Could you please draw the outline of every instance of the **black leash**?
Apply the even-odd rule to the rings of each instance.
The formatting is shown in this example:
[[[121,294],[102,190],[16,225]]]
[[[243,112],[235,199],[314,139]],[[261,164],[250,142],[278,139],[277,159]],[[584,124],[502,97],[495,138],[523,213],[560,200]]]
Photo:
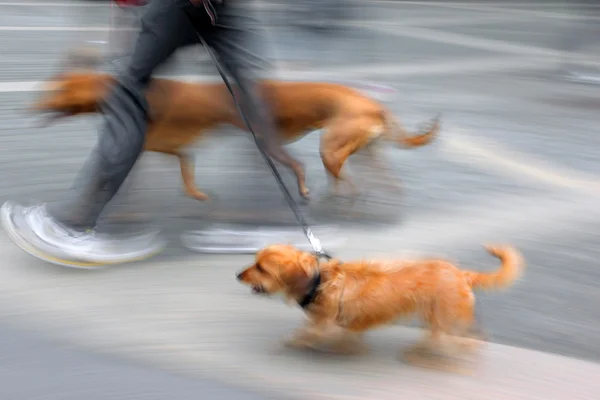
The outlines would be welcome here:
[[[306,237],[318,258],[332,259],[332,257],[323,250],[321,243],[317,237],[313,233],[309,225],[306,221],[299,208],[297,203],[293,198],[289,190],[283,181],[281,176],[276,166],[264,149],[259,140],[248,119],[243,111],[226,74],[217,57],[211,48],[207,44],[201,34],[197,33],[201,43],[208,52],[225,84],[233,98],[236,106],[246,125],[251,133],[256,144],[263,158],[269,167],[286,199],[288,204],[302,228]]]

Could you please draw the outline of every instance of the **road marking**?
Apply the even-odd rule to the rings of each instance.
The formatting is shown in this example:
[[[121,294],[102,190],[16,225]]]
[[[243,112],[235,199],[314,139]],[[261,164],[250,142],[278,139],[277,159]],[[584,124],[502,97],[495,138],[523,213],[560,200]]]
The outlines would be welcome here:
[[[506,16],[492,15],[481,16],[474,20],[473,16],[467,17],[463,17],[459,16],[455,17],[444,16],[444,17],[401,18],[387,19],[383,18],[374,20],[369,20],[365,19],[348,21],[332,21],[332,24],[342,27],[356,27],[357,23],[362,28],[371,25],[385,26],[391,29],[398,29],[399,27],[410,26],[420,27],[425,26],[436,26],[443,25],[443,27],[450,26],[465,26],[463,25],[473,26],[484,25],[496,22],[506,22]],[[524,21],[531,21],[533,17],[526,15],[516,16],[511,17],[511,22]]]
[[[576,20],[586,20],[590,19],[595,20],[600,18],[600,17],[583,12],[592,10],[590,8],[572,9],[570,9],[563,5],[563,7],[561,11],[534,10],[523,8],[500,7],[492,5],[486,4],[449,3],[438,3],[435,6],[457,10],[463,10],[487,12],[509,14],[512,16],[519,15],[523,16],[528,15],[532,17],[557,19]],[[419,4],[427,6],[429,5],[434,5],[430,3],[421,3]],[[537,5],[531,4],[529,5],[539,8]],[[597,6],[593,6],[594,12]]]
[[[490,15],[488,16],[481,16],[474,19],[472,16],[468,17],[432,17],[397,19],[390,20],[386,19],[382,19],[374,21],[351,21],[354,23],[356,22],[368,24],[368,23],[389,26],[414,26],[418,27],[425,26],[436,26],[443,25],[444,27],[455,26],[463,26],[468,25],[469,27],[494,23],[506,22],[506,15]],[[531,21],[532,17],[528,15],[516,15],[511,17],[511,22],[524,21]],[[350,21],[346,24],[350,25]],[[347,22],[342,22],[343,24]]]
[[[560,11],[549,11],[547,10],[539,11],[540,8],[557,9],[556,4],[550,4],[529,2],[519,3],[512,3],[507,7],[500,7],[496,5],[491,5],[487,2],[472,3],[464,2],[428,2],[406,1],[399,0],[387,4],[400,6],[405,5],[415,5],[429,7],[437,7],[456,10],[463,10],[502,13],[514,15],[530,15],[540,17],[567,19],[586,19],[589,15],[577,14],[569,14],[573,10],[562,4]],[[588,5],[580,10],[594,10],[598,9],[599,5]],[[384,0],[378,0],[376,2],[388,3]],[[589,16],[594,19],[597,19],[597,16]],[[524,7],[530,7],[536,10],[530,9]]]
[[[580,15],[557,12],[522,9],[515,9],[491,6],[483,2],[479,3],[459,2],[455,3],[433,2],[403,1],[401,0],[378,0],[372,2],[400,8],[407,5],[417,5],[424,8],[429,7],[438,7],[459,10],[486,11],[516,15],[527,15],[541,17],[568,19],[597,19],[600,17],[585,15]],[[91,8],[109,8],[111,3],[103,2],[96,3],[94,2],[30,2],[0,2],[0,7],[40,7]],[[286,8],[287,4],[271,4],[263,2],[256,2],[254,5],[259,8],[280,9]],[[520,3],[512,3],[516,6],[528,6],[538,8],[551,7],[554,5],[550,4],[527,2]],[[497,16],[492,19],[502,21],[506,19]],[[480,23],[477,21],[470,21],[469,25],[476,23]]]
[[[410,5],[427,6],[439,6],[444,7],[449,5],[472,6],[484,6],[490,3],[485,1],[473,2],[454,2],[450,3],[446,2],[429,2],[405,0],[370,0],[370,3],[375,3],[388,4],[394,6]],[[547,7],[551,8],[557,4],[548,3],[532,2],[526,2],[511,2],[510,4],[513,6],[531,6],[540,8]]]
[[[89,26],[0,26],[0,31],[16,31],[39,32],[98,32],[121,31],[135,31],[135,29],[129,28],[120,28],[108,26],[95,26],[97,27]]]
[[[418,392],[425,398],[434,398],[440,391],[430,384],[431,372],[422,369],[401,367],[393,356],[389,356],[391,345],[415,343],[422,331],[401,327],[390,327],[374,333],[373,343],[383,343],[385,347],[358,364],[322,359],[308,367],[298,360],[298,354],[282,352],[278,346],[281,334],[296,326],[301,316],[300,311],[283,307],[276,303],[252,298],[236,286],[233,276],[232,260],[239,262],[241,257],[218,257],[200,260],[194,258],[178,263],[175,272],[168,262],[151,262],[131,268],[116,268],[109,272],[90,275],[58,273],[23,255],[13,246],[2,251],[6,266],[0,272],[0,312],[6,321],[20,323],[31,329],[43,329],[44,333],[87,349],[115,354],[177,372],[205,374],[222,379],[235,376],[237,385],[251,385],[255,389],[288,390],[303,399],[315,397],[303,391],[307,388],[340,392],[341,388],[355,394],[374,388],[384,388],[391,398],[414,398]],[[600,367],[593,363],[490,343],[484,351],[486,371],[459,388],[458,398],[468,398],[469,393],[496,390],[507,382],[526,382],[528,385],[513,385],[520,391],[517,398],[529,398],[526,392],[539,394],[540,398],[556,400],[577,397],[563,392],[552,395],[559,387],[566,388],[559,379],[553,388],[548,387],[548,377],[560,376],[559,365],[571,372],[570,383],[585,398],[592,398],[599,386],[589,378],[597,375]],[[453,240],[456,224],[463,224],[455,215],[455,226],[444,232],[434,229],[434,238],[444,237],[439,243],[429,239],[438,248]],[[509,209],[518,221],[529,219],[527,227],[536,227],[529,214],[516,215],[517,209]],[[406,246],[405,239],[412,239],[411,234],[395,238],[395,246],[386,251]],[[565,228],[551,217],[543,221],[557,230]],[[549,206],[556,203],[533,198],[532,205]],[[379,399],[388,398],[374,392],[366,392],[364,398]],[[498,217],[498,208],[488,208],[487,215]],[[398,368],[402,368],[404,382],[397,382]],[[204,290],[198,290],[197,282],[210,282]],[[111,296],[108,300],[100,288],[110,288]],[[500,210],[508,209],[509,201]],[[368,243],[378,243],[369,238]]]
[[[383,25],[373,25],[369,24],[353,23],[353,26],[365,29],[398,36],[402,36],[431,41],[440,43],[456,45],[490,51],[495,51],[520,55],[530,56],[535,56],[556,57],[564,54],[564,52],[551,49],[528,45],[514,43],[501,40],[480,38],[469,35],[453,33],[444,31],[424,28],[412,27],[406,27],[402,29],[397,29]]]
[[[0,93],[7,93],[30,92],[42,91],[45,89],[40,86],[47,82],[44,81],[9,81],[5,82],[0,82]]]
[[[554,59],[568,57],[573,53],[558,50],[528,45],[514,43],[502,40],[481,38],[469,35],[459,34],[433,29],[413,27],[406,26],[401,29],[393,28],[384,24],[375,25],[356,23],[352,23],[353,26],[369,30],[396,36],[408,37],[423,40],[472,48],[481,50],[498,52],[529,57],[536,56],[548,60],[548,58]],[[585,58],[583,55],[578,58],[578,64],[586,66],[595,67],[600,66],[600,61],[596,60],[592,57]]]
[[[170,281],[146,284],[141,290],[133,284],[121,285],[101,277],[72,279],[66,274],[53,283],[66,289],[48,288],[48,281],[34,275],[31,279],[40,286],[40,290],[21,274],[0,282],[7,292],[2,292],[3,317],[28,329],[38,329],[52,337],[92,351],[116,355],[176,374],[213,377],[225,381],[235,375],[235,386],[249,387],[268,396],[285,391],[294,399],[344,399],[336,396],[345,393],[362,394],[361,399],[436,398],[440,389],[431,384],[432,371],[404,366],[393,355],[399,340],[406,347],[418,340],[423,331],[401,327],[391,327],[372,333],[385,347],[372,356],[353,363],[321,357],[308,368],[303,361],[309,357],[282,350],[279,346],[281,325],[289,330],[301,319],[296,310],[249,298],[215,295],[222,286],[214,286],[213,275],[206,275],[204,281],[212,284],[203,291],[186,286],[182,295]],[[565,398],[592,398],[599,389],[593,378],[600,373],[600,367],[594,363],[537,351],[490,343],[485,345],[485,373],[480,373],[477,379],[468,379],[452,389],[457,398],[474,398],[470,394],[480,392],[500,393],[502,388],[515,382],[511,387],[512,398],[531,398],[533,393],[546,400],[561,400]],[[108,287],[117,292],[111,303],[101,302],[98,287]],[[91,295],[75,288],[76,283],[88,289]],[[221,312],[214,318],[205,316],[214,310]],[[129,309],[140,310],[135,317],[131,318]],[[188,265],[184,265],[186,275],[193,277]],[[155,279],[163,277],[145,269]],[[398,381],[398,372],[401,368],[403,380]],[[198,294],[192,297],[186,294],[190,291]],[[104,282],[93,287],[90,282]],[[270,319],[264,315],[271,311]],[[561,377],[571,384],[565,385]]]
[[[492,15],[490,16],[483,16],[476,19],[460,17],[455,18],[445,17],[431,17],[399,19],[389,20],[385,19],[345,21],[338,21],[334,23],[339,26],[354,26],[359,23],[361,26],[381,25],[397,27],[404,26],[434,26],[439,25],[450,26],[463,25],[467,24],[471,26],[486,24],[497,22],[502,22],[506,20],[505,16]],[[52,26],[18,26],[6,25],[0,27],[0,31],[13,31],[18,32],[23,31],[42,32],[46,31],[51,32],[96,32],[119,31],[136,31],[132,28],[120,28],[109,26],[70,26],[66,25]],[[531,20],[530,16],[525,15],[523,16],[516,16],[510,21],[526,21]]]
[[[21,2],[0,1],[0,6],[36,7],[68,7],[66,8],[79,7],[85,8],[98,7],[108,8],[111,6],[111,2],[107,1],[97,2],[90,1],[84,2],[29,2],[25,1]],[[256,5],[262,8],[264,7],[283,8],[288,6],[284,4],[269,4],[262,2],[255,2]]]
[[[43,2],[0,2],[0,6],[8,6],[31,7],[83,7],[87,8],[92,7],[108,7],[110,3],[102,2],[47,2],[49,3]]]
[[[521,178],[527,177],[535,181],[581,192],[591,195],[600,195],[600,180],[583,172],[575,171],[565,167],[558,167],[535,156],[511,150],[496,142],[486,139],[477,138],[473,135],[465,134],[464,130],[450,129],[450,133],[440,140],[443,155],[457,162],[482,167],[492,171]]]
[[[564,229],[565,224],[574,225],[585,222],[600,220],[600,210],[597,196],[579,196],[575,199],[566,195],[562,197],[542,195],[506,195],[499,191],[489,194],[489,198],[482,202],[468,203],[459,208],[438,211],[411,218],[408,214],[402,225],[384,229],[368,231],[369,242],[365,242],[365,233],[353,232],[347,239],[343,249],[336,250],[340,257],[386,257],[392,250],[398,257],[410,253],[403,249],[411,249],[413,256],[425,255],[447,257],[447,254],[431,254],[443,248],[454,249],[470,246],[475,250],[484,243],[513,242],[515,236],[522,237],[526,235],[548,235]]]
[[[410,65],[401,63],[377,65],[347,66],[317,71],[305,71],[279,70],[274,73],[276,79],[299,81],[329,79],[341,80],[348,79],[362,79],[366,77],[375,77],[439,75],[448,75],[517,69],[521,70],[530,69],[537,70],[551,68],[548,64],[535,59],[519,58],[494,57],[488,59],[468,61],[461,60],[443,63],[437,63]],[[43,86],[49,81],[0,81],[0,93],[36,92],[45,90]],[[196,75],[162,76],[161,77],[185,81],[200,82],[213,82],[221,80],[219,76],[215,75]]]

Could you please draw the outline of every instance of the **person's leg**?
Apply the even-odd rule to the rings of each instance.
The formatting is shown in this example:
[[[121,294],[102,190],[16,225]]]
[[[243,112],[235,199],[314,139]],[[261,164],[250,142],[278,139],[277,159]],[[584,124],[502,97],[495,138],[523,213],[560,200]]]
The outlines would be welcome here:
[[[37,247],[52,256],[97,262],[120,262],[153,254],[157,244],[136,240],[137,249],[125,248],[116,249],[99,236],[81,232],[94,228],[102,211],[117,192],[142,152],[147,123],[148,105],[145,98],[144,91],[155,68],[165,61],[177,48],[190,42],[194,32],[186,15],[175,0],[153,0],[142,18],[141,29],[127,70],[119,79],[103,106],[104,121],[97,144],[80,175],[84,182],[79,193],[69,200],[49,209],[44,205],[25,208],[11,203],[3,205],[2,218],[5,228],[13,230],[11,237],[18,233],[15,229],[22,228],[34,233],[28,239],[29,246]],[[124,245],[123,241],[116,241],[119,245]]]
[[[233,78],[235,84],[236,99],[258,137],[259,141],[270,157],[291,169],[297,176],[301,196],[308,197],[308,191],[304,182],[304,166],[294,158],[282,147],[271,112],[257,85],[257,80],[262,78],[261,74],[266,68],[266,62],[263,56],[265,52],[266,40],[262,37],[259,29],[260,23],[251,13],[247,7],[241,7],[239,0],[229,0],[216,7],[217,13],[216,25],[204,36],[208,45],[215,51],[220,61],[226,70]]]

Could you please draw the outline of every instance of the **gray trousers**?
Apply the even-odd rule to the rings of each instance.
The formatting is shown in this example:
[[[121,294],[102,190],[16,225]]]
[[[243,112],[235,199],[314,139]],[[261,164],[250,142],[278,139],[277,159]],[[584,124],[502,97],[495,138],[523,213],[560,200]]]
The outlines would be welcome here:
[[[198,33],[217,55],[221,64],[233,79],[240,105],[270,156],[287,165],[292,158],[279,145],[270,113],[255,87],[256,72],[261,66],[261,59],[256,56],[260,42],[258,33],[252,30],[253,20],[247,8],[240,8],[235,0],[226,0],[221,4],[215,4],[217,19],[213,26],[203,6],[196,7],[187,0],[154,0],[148,6],[141,20],[141,28],[127,68],[118,78],[118,82],[102,106],[104,120],[97,144],[80,175],[83,184],[75,189],[75,193],[70,200],[49,210],[62,223],[77,229],[93,228],[103,210],[117,192],[135,164],[142,151],[146,132],[149,108],[144,95],[154,70],[171,56],[178,48],[198,43]]]

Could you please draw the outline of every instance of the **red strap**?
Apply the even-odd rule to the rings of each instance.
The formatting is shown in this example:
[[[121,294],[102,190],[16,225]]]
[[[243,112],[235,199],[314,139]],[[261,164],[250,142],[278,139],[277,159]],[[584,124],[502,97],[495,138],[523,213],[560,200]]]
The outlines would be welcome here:
[[[112,0],[119,6],[128,6],[130,7],[141,6],[145,5],[148,1],[149,0]]]

